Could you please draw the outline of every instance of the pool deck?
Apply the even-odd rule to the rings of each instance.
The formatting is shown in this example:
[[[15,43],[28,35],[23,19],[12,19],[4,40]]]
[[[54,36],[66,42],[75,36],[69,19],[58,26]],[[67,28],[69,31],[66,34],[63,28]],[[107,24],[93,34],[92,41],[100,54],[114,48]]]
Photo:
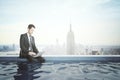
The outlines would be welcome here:
[[[84,62],[82,61],[91,62],[120,62],[120,55],[42,55],[42,56],[45,60],[47,62]],[[8,56],[4,55],[0,55],[0,61],[6,61],[10,62],[8,61],[13,62],[25,62],[28,60],[21,58],[19,58],[18,55],[10,55]]]

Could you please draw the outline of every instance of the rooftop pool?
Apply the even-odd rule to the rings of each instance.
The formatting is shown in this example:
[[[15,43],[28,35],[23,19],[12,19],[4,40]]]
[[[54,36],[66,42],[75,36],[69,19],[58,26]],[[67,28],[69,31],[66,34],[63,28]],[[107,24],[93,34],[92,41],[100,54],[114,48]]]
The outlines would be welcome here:
[[[68,56],[59,56],[53,55],[55,56],[46,55],[42,57],[44,57],[46,61],[45,63],[34,62],[30,63],[25,59],[21,59],[16,56],[0,56],[0,80],[120,80],[120,56],[76,56],[72,55]]]

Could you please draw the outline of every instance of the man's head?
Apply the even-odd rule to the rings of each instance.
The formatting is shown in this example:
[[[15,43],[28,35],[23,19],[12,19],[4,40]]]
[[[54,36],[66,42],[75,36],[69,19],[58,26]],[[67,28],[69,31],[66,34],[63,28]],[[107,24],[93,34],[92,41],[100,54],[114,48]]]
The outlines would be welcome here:
[[[29,24],[28,27],[28,33],[31,35],[33,32],[35,28],[36,27],[32,24]]]

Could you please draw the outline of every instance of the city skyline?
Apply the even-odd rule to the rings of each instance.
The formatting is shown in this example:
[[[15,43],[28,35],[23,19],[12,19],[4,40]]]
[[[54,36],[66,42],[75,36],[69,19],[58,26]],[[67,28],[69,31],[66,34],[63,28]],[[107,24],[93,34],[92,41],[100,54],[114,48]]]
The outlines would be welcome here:
[[[119,37],[120,31],[120,5],[120,1],[116,0],[67,0],[35,0],[37,1],[29,0],[25,0],[21,1],[15,0],[1,0],[0,3],[0,18],[1,16],[0,23],[0,35],[1,39],[0,40],[0,44],[19,44],[20,33],[21,34],[27,32],[27,25],[31,23],[35,25],[36,27],[34,34],[36,41],[37,44],[56,44],[56,39],[59,40],[60,45],[61,44],[66,44],[66,39],[67,33],[69,29],[69,25],[72,24],[72,30],[74,31],[75,39],[76,44],[93,45],[120,45],[120,35]]]

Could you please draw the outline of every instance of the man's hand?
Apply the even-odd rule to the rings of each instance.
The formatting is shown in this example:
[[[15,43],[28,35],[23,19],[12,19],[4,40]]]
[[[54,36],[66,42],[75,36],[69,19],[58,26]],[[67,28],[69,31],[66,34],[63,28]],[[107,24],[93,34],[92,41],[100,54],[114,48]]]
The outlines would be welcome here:
[[[31,52],[27,53],[31,56],[35,56],[36,54],[37,53]]]

